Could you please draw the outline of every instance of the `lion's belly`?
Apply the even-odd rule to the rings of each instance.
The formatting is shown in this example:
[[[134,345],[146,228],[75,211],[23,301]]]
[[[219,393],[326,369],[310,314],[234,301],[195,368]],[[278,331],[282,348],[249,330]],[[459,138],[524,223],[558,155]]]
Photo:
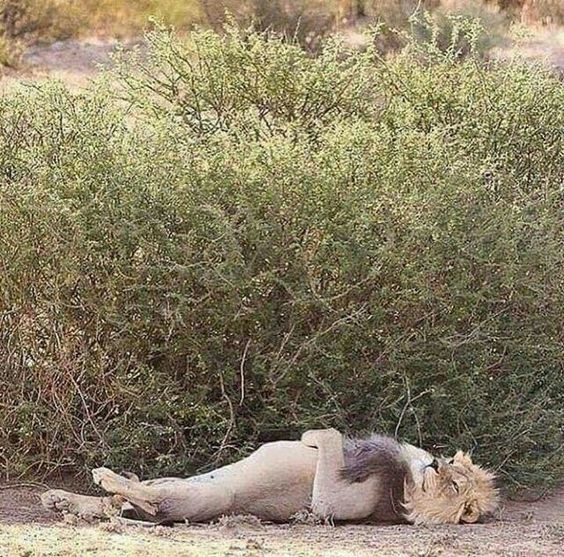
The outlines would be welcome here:
[[[306,509],[310,506],[317,460],[317,450],[307,447],[300,442],[282,441],[264,445],[247,458],[229,467],[225,472],[230,479],[231,486],[235,488],[232,512],[252,514],[266,520],[285,521],[298,512]]]

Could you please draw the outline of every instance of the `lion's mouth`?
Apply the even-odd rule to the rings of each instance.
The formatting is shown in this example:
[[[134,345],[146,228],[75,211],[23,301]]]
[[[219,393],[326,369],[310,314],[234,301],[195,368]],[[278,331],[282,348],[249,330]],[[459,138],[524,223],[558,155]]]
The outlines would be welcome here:
[[[438,473],[439,469],[439,463],[437,459],[435,457],[432,462],[425,467],[427,468],[431,468],[436,472]]]
[[[426,479],[426,472],[428,468],[432,468],[436,475],[437,474],[439,473],[439,464],[438,459],[434,458],[431,463],[428,464],[424,466],[423,470],[421,488],[423,492],[426,492],[426,485],[425,487]]]
[[[423,471],[421,486],[422,491],[425,492],[426,492],[426,481],[427,477],[425,471],[426,473],[426,467]]]

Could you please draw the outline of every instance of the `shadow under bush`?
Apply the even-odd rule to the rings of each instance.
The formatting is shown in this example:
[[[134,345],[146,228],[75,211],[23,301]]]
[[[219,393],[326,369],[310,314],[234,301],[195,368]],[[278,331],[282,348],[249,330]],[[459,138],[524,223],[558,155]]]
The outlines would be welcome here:
[[[540,68],[459,60],[456,47],[443,52],[432,44],[411,44],[398,59],[383,63],[373,50],[355,54],[332,42],[316,58],[275,37],[233,30],[224,35],[200,31],[185,44],[164,29],[149,35],[150,59],[124,62],[118,79],[75,96],[54,83],[0,99],[0,367],[0,463],[6,476],[83,470],[92,465],[124,466],[146,475],[186,473],[243,456],[260,441],[297,436],[307,427],[334,426],[348,431],[381,430],[447,455],[457,446],[472,450],[479,461],[496,468],[507,486],[548,485],[562,475],[564,263],[562,193],[564,95],[561,82]]]

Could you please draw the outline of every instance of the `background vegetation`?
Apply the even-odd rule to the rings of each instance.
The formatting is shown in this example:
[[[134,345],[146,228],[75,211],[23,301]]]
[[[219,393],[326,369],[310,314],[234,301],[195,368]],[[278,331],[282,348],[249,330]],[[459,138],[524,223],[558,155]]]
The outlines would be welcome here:
[[[150,56],[122,61],[114,76],[77,95],[56,84],[28,87],[0,98],[0,462],[5,476],[32,475],[81,470],[103,463],[147,474],[183,473],[239,458],[261,441],[297,437],[306,428],[323,426],[388,432],[441,453],[466,446],[512,486],[549,484],[562,475],[564,252],[563,237],[564,95],[561,81],[544,70],[516,65],[485,64],[471,54],[479,32],[474,22],[457,22],[446,50],[439,48],[440,33],[428,28],[429,42],[411,41],[398,57],[384,62],[374,48],[352,53],[333,39],[315,56],[275,36],[229,28],[224,35],[202,30],[184,41],[162,27],[149,34]]]
[[[335,31],[350,30],[378,22],[385,24],[387,31],[379,33],[378,40],[379,47],[385,50],[397,49],[402,45],[388,28],[409,29],[409,18],[415,11],[429,10],[445,25],[445,14],[453,14],[482,17],[489,37],[484,46],[500,41],[505,36],[512,21],[521,20],[527,24],[546,23],[562,24],[564,20],[564,6],[560,0],[137,0],[133,2],[129,0],[0,0],[0,65],[18,65],[23,45],[38,41],[49,41],[85,35],[97,35],[119,37],[140,35],[146,25],[148,17],[155,16],[181,30],[186,30],[197,24],[221,30],[228,12],[242,25],[253,24],[257,30],[273,30],[298,39],[300,43],[309,49],[317,50],[323,37]]]

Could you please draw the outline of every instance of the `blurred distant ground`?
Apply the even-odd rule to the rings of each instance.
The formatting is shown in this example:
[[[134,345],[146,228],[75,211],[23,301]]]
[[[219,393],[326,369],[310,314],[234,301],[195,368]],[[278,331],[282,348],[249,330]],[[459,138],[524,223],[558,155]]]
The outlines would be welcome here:
[[[564,27],[545,27],[531,30],[529,36],[516,44],[504,47],[493,48],[491,56],[504,59],[514,56],[520,56],[528,60],[535,61],[544,61],[555,67],[564,70]]]
[[[87,85],[88,81],[99,73],[102,68],[110,64],[111,54],[120,43],[126,50],[136,47],[142,48],[142,39],[132,39],[121,41],[114,39],[93,37],[85,39],[72,39],[57,41],[49,45],[37,45],[27,48],[22,57],[22,64],[16,69],[6,69],[3,77],[0,77],[0,82],[7,86],[19,81],[39,81],[51,78],[60,80],[72,88],[79,88]]]
[[[6,69],[0,79],[0,87],[4,89],[18,81],[39,81],[49,78],[60,79],[72,88],[79,88],[86,85],[90,79],[96,76],[102,67],[110,64],[110,56],[120,42],[125,49],[143,48],[142,38],[136,38],[120,41],[116,39],[91,37],[90,38],[61,40],[48,45],[32,45],[24,51],[21,65],[16,69]],[[489,55],[494,58],[507,59],[518,56],[531,61],[543,62],[564,71],[564,27],[544,27],[530,30],[527,37],[513,44],[494,48]],[[359,34],[352,31],[344,36],[352,42],[358,41]]]
[[[0,85],[2,89],[22,79],[41,80],[50,77],[60,79],[72,87],[81,87],[98,72],[101,64],[106,64],[120,37],[126,48],[142,43],[141,36],[150,15],[185,32],[195,24],[219,30],[231,18],[243,26],[252,24],[259,30],[270,29],[292,36],[308,49],[315,50],[326,36],[336,31],[342,33],[351,46],[361,46],[365,39],[361,32],[362,27],[380,22],[385,26],[376,44],[386,53],[399,47],[397,35],[391,29],[408,31],[411,25],[410,16],[417,14],[417,19],[431,17],[442,26],[449,26],[448,18],[454,15],[481,19],[485,33],[485,42],[480,49],[489,56],[505,59],[516,55],[532,60],[543,60],[564,70],[564,5],[561,0],[140,0],[133,3],[127,0],[0,0]],[[528,37],[517,41],[511,39],[512,29],[523,29]]]

